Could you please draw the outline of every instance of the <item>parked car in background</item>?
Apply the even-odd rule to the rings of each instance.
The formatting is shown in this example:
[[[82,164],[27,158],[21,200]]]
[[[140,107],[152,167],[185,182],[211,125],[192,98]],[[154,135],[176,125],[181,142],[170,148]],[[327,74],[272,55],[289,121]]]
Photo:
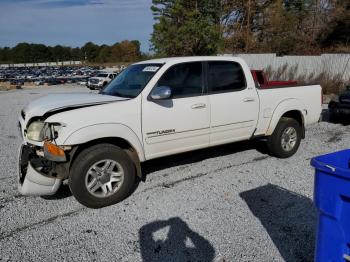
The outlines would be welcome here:
[[[34,84],[38,86],[41,85],[42,85],[46,82],[42,79],[34,81]]]
[[[79,202],[89,207],[98,208],[119,202],[132,193],[142,176],[140,163],[152,159],[198,149],[245,140],[258,139],[264,140],[271,155],[281,158],[286,158],[295,154],[305,134],[305,127],[316,122],[320,119],[322,90],[319,85],[299,86],[292,86],[281,89],[262,89],[256,86],[248,66],[242,59],[233,57],[182,57],[150,60],[131,65],[122,72],[98,94],[93,93],[59,94],[43,97],[31,103],[23,109],[19,118],[21,132],[24,142],[21,148],[19,161],[20,171],[18,176],[19,190],[23,195],[50,195],[57,191],[63,180],[67,180],[72,193]]]
[[[350,117],[350,86],[347,86],[344,92],[342,92],[337,100],[331,100],[328,105],[329,111],[330,120],[333,121],[341,120],[340,118],[344,116]]]
[[[292,80],[286,81],[272,81],[268,79],[268,77],[264,71],[260,70],[251,70],[252,75],[255,82],[258,87],[263,88],[282,87],[286,86],[285,87],[296,85],[298,84],[297,81]]]
[[[41,85],[43,81],[49,85],[55,85],[67,83],[74,83],[82,81],[86,82],[88,78],[94,76],[99,72],[96,67],[80,67],[62,66],[58,67],[50,66],[35,66],[31,67],[0,67],[0,81],[10,81],[21,80],[28,83],[33,83],[37,85]]]
[[[117,74],[115,73],[101,72],[94,77],[89,78],[86,86],[92,90],[97,89],[101,89],[114,79]]]

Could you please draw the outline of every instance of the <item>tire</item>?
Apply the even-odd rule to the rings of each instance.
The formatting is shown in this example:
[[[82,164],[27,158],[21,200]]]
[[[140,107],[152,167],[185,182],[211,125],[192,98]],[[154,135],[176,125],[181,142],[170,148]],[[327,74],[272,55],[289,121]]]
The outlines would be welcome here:
[[[126,198],[134,191],[137,181],[135,167],[134,163],[124,150],[114,145],[108,144],[99,144],[86,149],[79,153],[72,165],[69,177],[69,186],[74,197],[82,204],[90,208],[100,208],[118,203]]]
[[[268,137],[267,144],[268,149],[270,154],[276,157],[281,158],[286,158],[290,157],[295,154],[299,147],[301,141],[302,133],[302,128],[300,124],[294,119],[290,118],[282,117],[276,127],[272,135]],[[295,139],[290,139],[293,137]]]

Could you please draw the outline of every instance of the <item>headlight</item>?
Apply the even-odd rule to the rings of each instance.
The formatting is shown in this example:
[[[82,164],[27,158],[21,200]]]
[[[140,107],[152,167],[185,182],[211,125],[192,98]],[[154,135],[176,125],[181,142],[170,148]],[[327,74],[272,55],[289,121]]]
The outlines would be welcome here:
[[[66,125],[63,125],[59,123],[47,123],[40,121],[34,121],[28,126],[26,134],[28,139],[39,142],[41,142],[47,139],[48,140],[56,139],[58,137],[58,133],[61,128]]]
[[[45,136],[45,130],[51,131],[47,128],[47,124],[43,122],[39,121],[34,121],[36,122],[32,122],[27,129],[27,138],[31,140],[40,142],[44,140]]]

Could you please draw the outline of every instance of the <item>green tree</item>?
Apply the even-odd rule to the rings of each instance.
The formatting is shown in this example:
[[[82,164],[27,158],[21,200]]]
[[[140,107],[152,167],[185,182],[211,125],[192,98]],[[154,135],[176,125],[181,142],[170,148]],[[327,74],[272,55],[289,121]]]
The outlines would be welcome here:
[[[184,0],[153,0],[151,9],[153,13],[154,18],[157,22],[154,26],[154,30],[152,34],[151,40],[154,50],[161,55],[173,56],[194,55],[208,55],[215,54],[218,50],[222,41],[222,36],[219,19],[220,17],[219,0],[192,0],[188,1]]]
[[[46,45],[40,44],[32,44],[30,45],[31,49],[31,57],[32,61],[29,62],[34,62],[36,63],[41,62],[45,62],[50,61],[52,57],[49,49]]]
[[[109,62],[111,58],[111,47],[107,45],[104,45],[100,46],[100,49],[97,57],[97,61],[100,62]]]
[[[78,61],[83,59],[82,53],[80,48],[78,47],[74,47],[76,48],[72,48],[71,51],[71,60]]]
[[[292,53],[297,42],[296,35],[297,37],[297,18],[290,10],[286,8],[282,0],[277,0],[267,8],[264,13],[265,21],[262,32],[261,32],[263,40],[262,45],[266,46],[264,49],[270,52],[275,52],[281,55]]]
[[[2,53],[3,51],[2,57],[2,61],[9,62],[13,62],[12,53],[12,49],[9,47],[4,47]]]
[[[26,43],[18,43],[12,50],[12,58],[13,62],[19,63],[32,62],[31,52],[31,48],[30,44]]]
[[[91,42],[87,42],[81,49],[82,53],[84,57],[84,61],[86,59],[89,61],[96,61],[98,54],[99,50],[99,46]]]
[[[138,58],[139,57],[141,56],[141,43],[137,40],[132,40],[131,43],[135,46],[136,50],[136,54]]]
[[[51,48],[51,56],[54,62],[55,61],[63,61],[63,48],[64,50],[63,46],[59,45],[57,45]]]

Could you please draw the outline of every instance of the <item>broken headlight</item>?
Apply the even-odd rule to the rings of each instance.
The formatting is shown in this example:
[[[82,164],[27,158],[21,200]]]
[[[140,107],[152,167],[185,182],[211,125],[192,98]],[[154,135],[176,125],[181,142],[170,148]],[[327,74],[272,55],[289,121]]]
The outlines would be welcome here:
[[[39,142],[43,141],[45,138],[45,132],[46,130],[50,131],[51,130],[47,128],[47,124],[43,122],[39,121],[34,121],[28,126],[26,134],[28,139]]]
[[[39,142],[41,142],[45,140],[50,140],[54,139],[58,137],[58,131],[61,129],[62,125],[58,123],[47,123],[40,121],[34,121],[28,126],[26,134],[28,139]]]

